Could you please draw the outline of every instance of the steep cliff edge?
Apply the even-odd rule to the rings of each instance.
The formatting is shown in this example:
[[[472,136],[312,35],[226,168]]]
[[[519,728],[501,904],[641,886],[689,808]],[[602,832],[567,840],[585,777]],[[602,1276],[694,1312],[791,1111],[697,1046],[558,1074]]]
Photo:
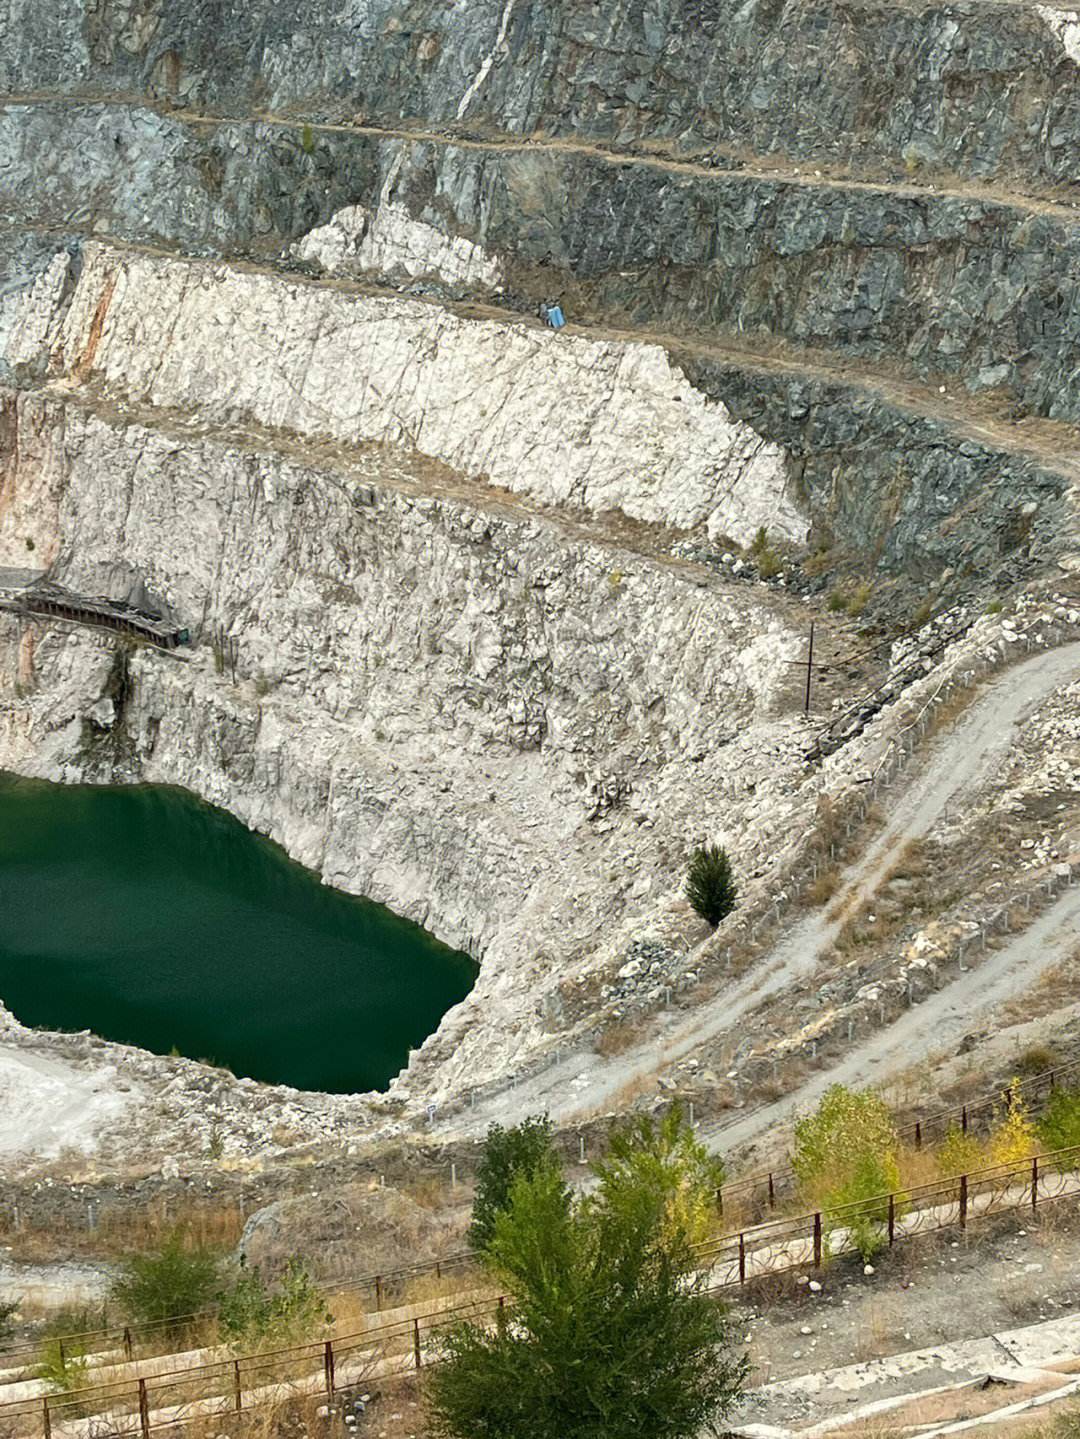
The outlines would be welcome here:
[[[1078,22],[1059,6],[669,3],[432,5],[423,0],[316,1],[295,18],[267,0],[65,0],[47,16],[19,0],[0,22],[0,566],[39,565],[72,589],[116,595],[149,588],[193,628],[191,654],[134,650],[123,704],[100,722],[116,639],[0,613],[0,765],[59,778],[142,778],[184,785],[273,836],[332,883],[386,902],[483,960],[477,989],[414,1058],[400,1092],[441,1101],[525,1065],[564,1035],[590,1039],[606,984],[649,945],[648,1003],[685,978],[700,930],[679,893],[687,846],[710,836],[738,853],[747,911],[777,891],[820,803],[866,775],[859,745],[814,771],[803,760],[816,726],[888,666],[889,646],[820,604],[829,585],[856,576],[879,612],[906,627],[925,600],[992,598],[1068,557],[1075,543],[1080,411]],[[815,679],[818,716],[800,713],[810,620],[831,666]],[[765,529],[784,579],[767,587],[737,553]],[[537,323],[538,303],[560,295],[572,324],[558,336]],[[235,675],[214,653],[222,635],[239,651]]]

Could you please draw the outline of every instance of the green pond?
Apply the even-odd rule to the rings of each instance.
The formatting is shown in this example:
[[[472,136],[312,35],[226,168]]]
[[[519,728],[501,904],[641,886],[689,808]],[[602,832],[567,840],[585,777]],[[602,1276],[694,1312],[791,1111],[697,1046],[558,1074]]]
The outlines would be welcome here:
[[[0,775],[0,999],[27,1026],[91,1031],[105,1038],[222,1064],[239,1075],[316,1090],[345,1092],[383,1087],[453,1005],[467,996],[477,973],[474,961],[381,906],[328,888],[271,842],[250,832],[232,817],[177,790],[159,787],[63,786]]]

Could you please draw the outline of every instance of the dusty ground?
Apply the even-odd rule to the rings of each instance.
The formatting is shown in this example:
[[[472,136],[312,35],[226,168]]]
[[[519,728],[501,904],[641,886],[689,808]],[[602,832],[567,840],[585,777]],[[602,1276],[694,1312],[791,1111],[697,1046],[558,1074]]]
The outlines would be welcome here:
[[[798,918],[762,962],[689,1013],[672,1010],[660,1015],[642,1041],[613,1057],[575,1055],[516,1091],[506,1091],[472,1111],[459,1126],[464,1133],[480,1133],[492,1119],[505,1123],[543,1106],[557,1119],[615,1103],[636,1083],[654,1082],[657,1072],[711,1045],[733,1052],[747,1034],[752,1015],[773,998],[786,1000],[795,985],[829,957],[848,914],[869,898],[905,846],[929,833],[952,805],[954,811],[986,784],[1018,738],[1029,715],[1041,702],[1080,675],[1080,644],[1074,643],[1024,661],[992,681],[959,721],[935,742],[921,770],[890,805],[888,822],[846,874],[833,907]],[[829,1082],[868,1083],[889,1078],[919,1059],[948,1054],[972,1026],[974,1016],[1020,994],[1075,947],[1080,911],[1080,891],[1070,891],[1015,942],[936,992],[896,1024],[865,1036],[840,1063],[774,1103],[702,1128],[709,1143],[728,1152],[756,1140],[813,1100]]]
[[[823,1288],[816,1294],[794,1281],[774,1285],[772,1299],[765,1293],[757,1306],[739,1301],[732,1306],[732,1322],[743,1337],[750,1336],[747,1351],[754,1367],[754,1383],[758,1384],[947,1342],[951,1343],[1056,1318],[1080,1307],[1080,1215],[1063,1207],[1029,1224],[1011,1216],[963,1237],[947,1231],[875,1258],[873,1275],[865,1277],[860,1263],[836,1264],[819,1275]],[[792,1414],[767,1421],[787,1423],[803,1416]]]

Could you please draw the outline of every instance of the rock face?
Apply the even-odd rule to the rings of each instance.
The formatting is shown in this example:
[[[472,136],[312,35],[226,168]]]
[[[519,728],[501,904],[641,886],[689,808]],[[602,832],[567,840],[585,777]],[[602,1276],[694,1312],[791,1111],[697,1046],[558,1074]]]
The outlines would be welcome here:
[[[180,784],[236,813],[339,886],[383,900],[485,960],[475,994],[449,1018],[428,1056],[457,1050],[454,1067],[480,1080],[535,1046],[547,1028],[537,1000],[580,966],[604,965],[623,923],[671,925],[667,909],[680,884],[685,840],[709,813],[772,859],[785,837],[766,797],[798,776],[801,723],[783,715],[792,698],[791,663],[804,644],[783,604],[724,591],[722,583],[683,565],[591,539],[559,512],[532,514],[468,477],[398,448],[297,439],[233,410],[233,427],[201,408],[197,420],[181,416],[177,390],[152,405],[118,399],[122,296],[109,324],[93,323],[99,309],[77,297],[60,332],[70,368],[44,390],[5,400],[0,564],[25,560],[27,538],[71,587],[122,592],[137,578],[208,634],[223,628],[239,645],[237,681],[221,670],[206,638],[187,663],[143,649],[131,658],[128,690],[106,733],[96,721],[112,665],[114,640],[50,627],[42,635],[1,616],[4,685],[0,764],[52,777],[140,778]],[[95,387],[78,383],[100,328]]]
[[[980,177],[1020,174],[1049,182],[1074,180],[1079,92],[1073,12],[1052,6],[945,4],[904,7],[783,0],[748,8],[715,0],[671,0],[607,6],[551,0],[486,0],[443,7],[421,0],[314,0],[299,14],[268,0],[236,5],[217,0],[58,0],[46,10],[30,0],[12,0],[0,22],[0,83],[8,92],[143,93],[212,111],[244,115],[259,107],[341,120],[360,114],[383,123],[417,118],[521,133],[588,134],[619,141],[663,140],[689,148],[733,143],[756,153],[867,162],[894,171],[926,164]]]
[[[464,319],[428,304],[351,295],[266,275],[94,249],[87,252],[68,315],[53,337],[53,353],[77,373],[90,372],[109,393],[162,409],[196,412],[206,420],[230,423],[245,421],[350,444],[374,442],[404,445],[454,466],[461,473],[545,502],[595,511],[619,510],[632,518],[732,536],[747,544],[761,525],[801,545],[809,526],[789,492],[784,453],[689,385],[659,347],[556,336],[551,330]],[[21,327],[10,345],[14,365],[26,364]],[[42,284],[49,297],[56,291],[57,277],[49,271]]]
[[[1073,538],[1080,390],[1075,154],[1080,131],[1075,15],[1049,6],[817,4],[659,0],[610,6],[530,0],[314,0],[299,12],[269,0],[10,0],[0,23],[0,566],[38,565],[79,592],[154,592],[193,630],[195,649],[181,659],[138,648],[122,695],[109,689],[116,639],[0,613],[0,765],[59,778],[153,779],[184,785],[273,836],[332,882],[384,901],[483,959],[477,990],[414,1059],[406,1088],[439,1097],[523,1063],[560,1028],[590,1025],[566,998],[675,972],[698,933],[679,893],[687,848],[706,836],[732,844],[750,900],[778,887],[788,851],[810,828],[822,777],[804,770],[799,665],[808,621],[831,622],[785,589],[735,579],[755,571],[736,551],[766,531],[762,573],[815,551],[816,574],[855,573],[899,596],[905,622],[930,593],[1000,588],[1057,557]],[[537,321],[539,303],[559,297],[572,324],[557,336]]]

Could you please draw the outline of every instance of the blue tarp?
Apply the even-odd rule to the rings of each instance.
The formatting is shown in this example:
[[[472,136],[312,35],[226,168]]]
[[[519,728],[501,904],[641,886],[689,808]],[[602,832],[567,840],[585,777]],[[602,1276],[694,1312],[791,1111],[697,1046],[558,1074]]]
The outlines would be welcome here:
[[[548,308],[547,315],[547,321],[550,326],[557,330],[563,328],[566,322],[561,307],[557,305]]]

